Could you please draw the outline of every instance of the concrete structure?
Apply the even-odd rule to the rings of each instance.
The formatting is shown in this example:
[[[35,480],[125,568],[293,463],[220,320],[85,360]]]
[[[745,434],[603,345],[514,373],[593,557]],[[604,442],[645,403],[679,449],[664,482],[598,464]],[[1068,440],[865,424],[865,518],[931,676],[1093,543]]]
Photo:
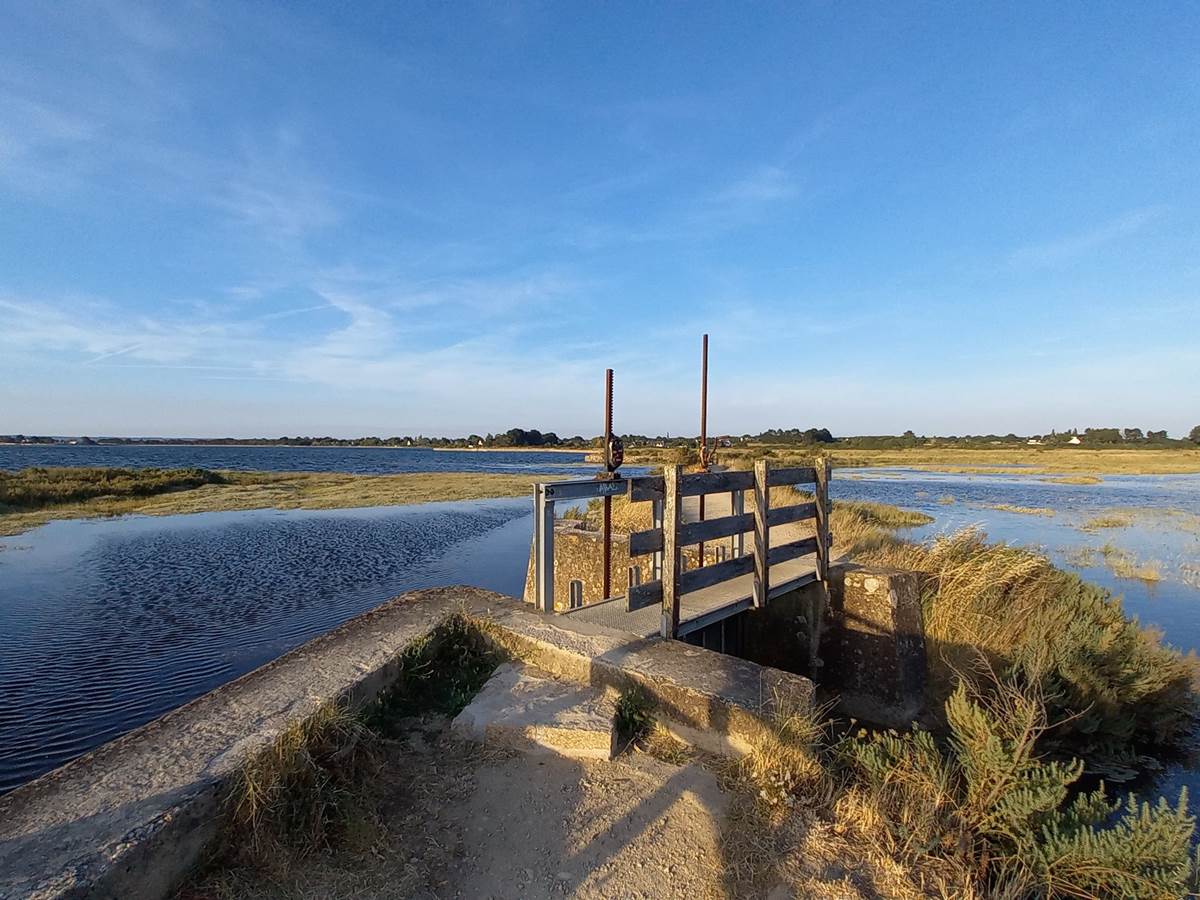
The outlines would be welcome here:
[[[842,565],[831,573],[830,602],[822,651],[824,662],[822,682],[836,690],[842,713],[887,727],[907,727],[922,715],[926,675],[926,657],[921,602],[920,578],[916,572]]]
[[[813,683],[796,675],[674,641],[642,639],[567,617],[536,613],[516,599],[472,588],[459,587],[407,593],[270,663],[0,798],[0,898],[153,898],[167,896],[203,854],[219,830],[227,788],[245,761],[268,746],[291,722],[307,717],[329,701],[365,702],[396,678],[398,653],[457,611],[479,622],[498,644],[557,679],[618,691],[638,684],[647,692],[659,718],[677,734],[711,750],[743,752],[769,728],[773,715],[812,707]]]
[[[522,750],[551,752],[574,758],[612,759],[616,753],[615,694],[572,683],[559,682],[537,674],[524,665],[509,663],[499,667],[479,693],[455,719],[450,727],[459,737],[484,743],[500,744]]]

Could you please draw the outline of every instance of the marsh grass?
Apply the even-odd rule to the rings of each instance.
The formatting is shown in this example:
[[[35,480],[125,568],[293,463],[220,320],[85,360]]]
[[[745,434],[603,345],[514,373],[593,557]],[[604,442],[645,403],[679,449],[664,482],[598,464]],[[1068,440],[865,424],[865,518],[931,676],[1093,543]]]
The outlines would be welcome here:
[[[953,495],[943,495],[938,497],[937,501],[939,505],[952,505],[957,502],[957,498]]]
[[[1133,555],[1111,543],[1106,543],[1099,548],[1091,547],[1071,548],[1065,552],[1065,558],[1069,565],[1085,568],[1103,565],[1118,579],[1141,581],[1148,584],[1156,583],[1162,579],[1162,564],[1156,560],[1140,562]]]
[[[1195,720],[1194,664],[1160,642],[1160,636],[1125,616],[1119,598],[1056,567],[1039,553],[1001,543],[988,543],[977,530],[968,529],[923,545],[886,539],[855,552],[856,561],[916,571],[927,575],[923,598],[932,708],[940,708],[960,680],[984,663],[989,669],[1024,679],[1044,696],[1052,719],[1060,723],[1046,742],[1058,752],[1086,759],[1090,770],[1117,779],[1133,776],[1141,753],[1169,754],[1184,751]]]
[[[1062,482],[1072,484],[1095,484],[1104,474],[1183,474],[1200,472],[1200,450],[1185,447],[1128,449],[1122,448],[1091,449],[1076,447],[1014,447],[990,449],[933,446],[887,449],[853,449],[834,444],[812,449],[790,445],[746,445],[719,451],[719,462],[746,469],[755,459],[766,457],[782,465],[806,465],[819,455],[828,455],[835,467],[899,467],[976,474],[994,474],[999,471],[1022,476],[1040,476],[1048,479],[1083,478],[1088,480]],[[626,451],[626,461],[631,464],[661,464],[670,451],[652,448],[637,448]]]
[[[247,760],[232,780],[223,802],[225,825],[214,864],[218,867],[286,868],[291,862],[313,853],[336,849],[357,838],[368,843],[382,824],[372,782],[378,775],[386,742],[404,735],[406,717],[434,713],[453,716],[475,695],[506,654],[490,639],[486,626],[457,613],[438,625],[429,635],[407,646],[397,659],[398,676],[394,684],[364,708],[355,710],[344,702],[328,703],[307,718],[292,723],[265,749]]]
[[[1047,483],[1070,485],[1092,485],[1104,483],[1102,477],[1094,475],[1072,475],[1068,476],[1061,476],[1040,478],[1037,480]]]
[[[1050,517],[1055,516],[1055,510],[1044,507],[1029,507],[1011,504],[1003,503],[1001,504],[991,504],[986,508],[1017,514],[1024,515]]]
[[[1085,521],[1079,526],[1082,531],[1093,532],[1102,529],[1127,527],[1133,525],[1133,517],[1125,513],[1110,513],[1092,517]]]
[[[1155,560],[1139,561],[1128,552],[1110,543],[1105,543],[1098,551],[1104,562],[1111,572],[1118,578],[1153,583],[1161,580],[1161,563]]]
[[[0,471],[0,512],[27,511],[103,498],[111,501],[152,496],[158,494],[188,490],[206,485],[225,484],[226,480],[220,473],[198,468],[176,469],[149,469],[36,467],[23,469],[14,473]]]
[[[205,472],[204,476],[195,475],[156,479],[143,476],[146,470],[111,470],[47,469],[19,494],[14,488],[11,497],[27,497],[44,505],[33,507],[0,506],[0,535],[16,534],[54,519],[103,517],[128,514],[169,515],[228,510],[275,509],[324,509],[395,505],[527,495],[535,481],[555,479],[554,475],[471,473],[408,473],[396,475],[359,475],[336,473],[291,473],[176,470],[172,472]],[[89,472],[133,471],[134,480],[124,485],[124,493],[96,493],[106,482],[77,474]],[[69,499],[72,490],[90,492],[88,499]],[[56,496],[61,500],[45,504]]]

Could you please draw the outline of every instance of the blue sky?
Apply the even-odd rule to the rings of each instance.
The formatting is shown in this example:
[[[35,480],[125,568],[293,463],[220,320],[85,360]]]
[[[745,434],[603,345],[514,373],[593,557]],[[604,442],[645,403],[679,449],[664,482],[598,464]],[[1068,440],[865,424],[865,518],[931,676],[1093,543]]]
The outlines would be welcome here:
[[[696,433],[699,335],[712,333],[710,417],[717,432],[826,425],[836,433],[1032,431],[1111,424],[1185,431],[1200,420],[1200,18],[1193,4],[802,4],[38,3],[0,2],[0,432],[201,435],[468,433],[528,426],[589,435],[600,430],[603,367],[615,367],[620,431]]]

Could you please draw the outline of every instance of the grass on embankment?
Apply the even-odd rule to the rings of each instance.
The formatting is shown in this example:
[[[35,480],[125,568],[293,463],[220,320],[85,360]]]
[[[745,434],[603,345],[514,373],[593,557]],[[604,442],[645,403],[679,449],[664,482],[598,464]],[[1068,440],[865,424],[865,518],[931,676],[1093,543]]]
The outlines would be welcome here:
[[[215,472],[204,470],[33,468],[14,473],[0,472],[0,535],[15,535],[55,519],[103,517],[127,514],[166,515],[216,511],[262,509],[331,509],[517,496],[528,494],[534,481],[556,477],[532,474],[452,473],[409,473],[394,475],[362,475],[335,473]]]
[[[989,671],[1009,673],[1045,696],[1051,721],[1058,723],[1043,745],[1084,758],[1090,769],[1111,779],[1131,776],[1138,767],[1138,754],[1182,751],[1195,720],[1195,661],[1162,644],[1158,635],[1125,616],[1120,601],[1105,590],[1053,566],[1045,556],[1023,548],[987,542],[979,532],[969,529],[922,545],[887,538],[851,549],[854,560],[928,574],[923,602],[932,697],[937,705],[947,700],[955,683],[984,667]]]
[[[452,718],[472,699],[508,654],[489,638],[486,627],[456,613],[435,628],[431,634],[409,645],[395,660],[396,680],[372,702],[355,711],[344,703],[327,704],[306,719],[295,721],[268,746],[245,762],[226,790],[222,803],[222,827],[214,854],[179,892],[178,897],[224,897],[257,894],[250,886],[265,874],[270,884],[286,880],[288,871],[307,856],[350,848],[375,849],[384,835],[401,827],[395,822],[394,773],[389,773],[389,758],[408,752],[406,727],[418,716],[433,714]]]

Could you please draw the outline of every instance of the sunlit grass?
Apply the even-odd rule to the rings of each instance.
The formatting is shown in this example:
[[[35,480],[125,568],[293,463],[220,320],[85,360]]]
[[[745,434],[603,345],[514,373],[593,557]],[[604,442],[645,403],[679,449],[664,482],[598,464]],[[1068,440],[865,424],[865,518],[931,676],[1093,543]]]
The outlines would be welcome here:
[[[1122,513],[1109,513],[1090,518],[1079,526],[1081,530],[1092,532],[1102,529],[1127,527],[1133,524],[1133,516]]]
[[[1044,507],[1029,507],[1011,504],[1003,503],[1001,504],[990,504],[988,508],[1001,511],[1024,515],[1049,517],[1055,515],[1055,510]]]
[[[397,505],[527,495],[535,481],[556,479],[554,475],[473,473],[409,473],[394,475],[363,475],[339,473],[209,472],[202,470],[183,470],[204,473],[204,477],[190,476],[195,483],[133,471],[133,480],[123,493],[89,494],[86,499],[65,499],[83,476],[78,473],[96,470],[60,469],[43,471],[48,484],[39,488],[48,499],[61,494],[64,502],[45,502],[34,508],[0,507],[0,535],[13,535],[56,519],[104,517],[127,514],[168,515],[216,511],[262,509],[325,509]],[[165,484],[171,485],[156,493],[148,488]]]

